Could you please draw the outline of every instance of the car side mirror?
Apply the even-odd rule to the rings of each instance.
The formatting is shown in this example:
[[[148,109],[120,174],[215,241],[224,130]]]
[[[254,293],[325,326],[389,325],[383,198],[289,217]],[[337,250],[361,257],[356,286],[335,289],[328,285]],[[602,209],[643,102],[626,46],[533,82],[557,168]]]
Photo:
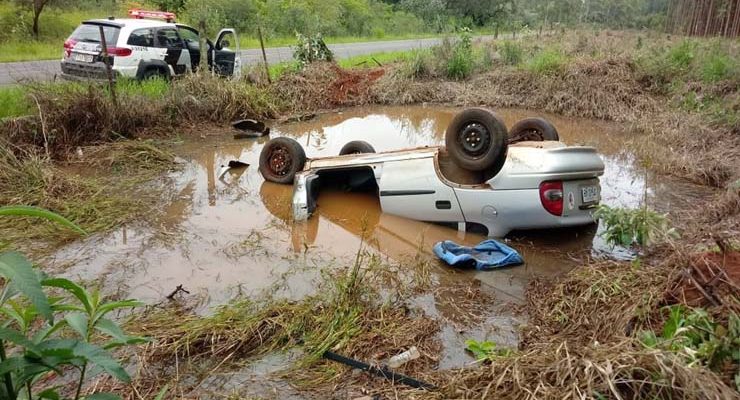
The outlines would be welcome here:
[[[228,40],[224,39],[222,39],[220,43],[219,50],[226,48],[230,46],[230,42]]]

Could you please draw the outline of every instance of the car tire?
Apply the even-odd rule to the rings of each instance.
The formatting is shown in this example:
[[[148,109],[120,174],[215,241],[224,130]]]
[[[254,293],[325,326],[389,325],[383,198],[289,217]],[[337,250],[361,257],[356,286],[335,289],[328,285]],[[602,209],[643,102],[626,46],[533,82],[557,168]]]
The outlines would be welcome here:
[[[516,123],[509,132],[509,143],[513,143],[523,141],[559,141],[559,135],[554,125],[545,119],[543,118],[536,117],[534,118],[526,118]]]
[[[339,155],[359,154],[368,153],[374,153],[376,152],[372,145],[365,141],[358,140],[356,141],[351,141],[345,144],[340,150]]]
[[[508,146],[507,137],[507,129],[504,122],[491,111],[483,108],[469,108],[457,114],[447,128],[445,136],[445,142],[448,153],[454,162],[459,166],[470,171],[484,171],[488,174],[497,174],[498,170],[492,172],[492,169],[500,169],[505,160]]]
[[[302,170],[306,161],[306,156],[304,150],[300,144],[293,139],[285,137],[279,137],[269,140],[263,147],[260,154],[259,163],[259,170],[265,180],[276,183],[285,184],[292,184],[296,173]]]
[[[163,73],[163,71],[158,68],[150,68],[146,70],[145,70],[142,76],[142,80],[161,79],[165,79],[165,80],[169,77]]]

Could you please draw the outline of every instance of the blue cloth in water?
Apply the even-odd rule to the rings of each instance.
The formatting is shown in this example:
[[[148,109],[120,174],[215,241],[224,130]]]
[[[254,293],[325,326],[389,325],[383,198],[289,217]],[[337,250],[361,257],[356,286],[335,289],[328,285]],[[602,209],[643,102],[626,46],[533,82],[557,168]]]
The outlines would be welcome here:
[[[462,267],[467,267],[474,266],[479,270],[488,270],[511,265],[523,264],[523,259],[516,250],[504,244],[494,240],[490,239],[482,242],[471,248],[459,245],[451,241],[445,241],[436,243],[433,248],[434,253],[448,264],[453,266]]]

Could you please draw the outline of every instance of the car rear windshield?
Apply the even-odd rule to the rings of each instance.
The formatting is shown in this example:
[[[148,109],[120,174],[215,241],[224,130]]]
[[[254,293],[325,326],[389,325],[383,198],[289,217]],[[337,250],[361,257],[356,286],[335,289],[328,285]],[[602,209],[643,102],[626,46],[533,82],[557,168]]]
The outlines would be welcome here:
[[[79,26],[72,34],[69,38],[76,41],[80,41],[96,43],[100,43],[100,35],[99,26],[103,27],[104,34],[107,46],[115,46],[120,31],[119,27],[101,24],[86,23]]]

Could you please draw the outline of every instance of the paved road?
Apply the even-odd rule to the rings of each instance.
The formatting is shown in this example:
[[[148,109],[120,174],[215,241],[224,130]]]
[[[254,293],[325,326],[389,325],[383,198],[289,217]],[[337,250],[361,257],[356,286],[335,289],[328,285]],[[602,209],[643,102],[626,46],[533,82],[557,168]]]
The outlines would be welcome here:
[[[51,80],[60,74],[60,60],[46,60],[22,62],[0,63],[0,85],[9,85],[37,80]],[[391,41],[367,42],[340,44],[333,44],[329,46],[337,58],[346,58],[360,55],[407,50],[429,47],[439,44],[442,39],[436,38],[428,39],[396,40]],[[267,59],[270,64],[291,60],[293,51],[288,47],[266,48]],[[241,58],[247,65],[254,64],[262,60],[261,52],[258,48],[241,51]],[[480,37],[486,39],[490,37]]]

